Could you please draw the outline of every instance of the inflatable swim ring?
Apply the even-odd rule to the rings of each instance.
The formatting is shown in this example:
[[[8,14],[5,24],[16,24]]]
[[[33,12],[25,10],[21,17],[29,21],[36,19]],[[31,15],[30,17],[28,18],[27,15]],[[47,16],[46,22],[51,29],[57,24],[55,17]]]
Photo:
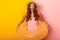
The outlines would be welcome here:
[[[46,23],[43,22],[39,20],[40,21],[37,21],[38,30],[34,32],[31,32],[27,30],[28,26],[28,24],[25,19],[24,21],[19,27],[18,34],[20,39],[23,40],[41,40],[47,36],[48,32],[48,25],[47,27]]]

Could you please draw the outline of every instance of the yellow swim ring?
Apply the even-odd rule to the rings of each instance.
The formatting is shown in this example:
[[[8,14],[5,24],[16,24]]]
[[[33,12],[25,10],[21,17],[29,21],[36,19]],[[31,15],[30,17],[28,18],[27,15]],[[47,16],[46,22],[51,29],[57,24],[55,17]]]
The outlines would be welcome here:
[[[39,29],[35,32],[31,32],[27,30],[28,25],[27,24],[26,20],[24,20],[24,21],[19,27],[18,34],[20,39],[23,40],[41,40],[47,36],[48,32],[48,27],[45,22],[39,21],[41,20],[37,21],[37,24]]]

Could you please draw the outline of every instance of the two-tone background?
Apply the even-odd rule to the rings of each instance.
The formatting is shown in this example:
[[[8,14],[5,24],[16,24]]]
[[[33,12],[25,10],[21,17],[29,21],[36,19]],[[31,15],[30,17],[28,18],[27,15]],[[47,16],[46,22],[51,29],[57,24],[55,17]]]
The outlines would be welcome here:
[[[44,15],[45,19],[50,25],[50,31],[48,35],[45,40],[60,40],[60,0],[0,0],[0,40],[10,40],[8,39],[14,40],[12,39],[18,40],[19,38],[17,35],[16,28],[21,19],[23,15],[26,11],[27,5],[29,4],[26,4],[32,1],[38,3],[42,8],[42,14]]]

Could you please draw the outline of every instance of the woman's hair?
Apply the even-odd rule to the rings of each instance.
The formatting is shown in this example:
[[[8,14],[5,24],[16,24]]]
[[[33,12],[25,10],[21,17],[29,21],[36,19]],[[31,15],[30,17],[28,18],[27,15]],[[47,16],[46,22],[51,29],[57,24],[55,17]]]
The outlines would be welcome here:
[[[31,12],[30,5],[33,4],[34,5],[34,9],[33,9],[35,20],[39,20],[39,16],[37,10],[37,6],[34,2],[30,2],[28,5],[27,10],[27,15],[26,20],[27,22],[30,18],[31,20]]]

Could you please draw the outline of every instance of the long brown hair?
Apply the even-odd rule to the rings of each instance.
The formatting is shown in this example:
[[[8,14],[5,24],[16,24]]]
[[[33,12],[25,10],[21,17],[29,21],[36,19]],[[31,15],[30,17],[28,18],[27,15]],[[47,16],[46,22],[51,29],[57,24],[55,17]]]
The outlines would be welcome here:
[[[30,18],[31,20],[31,12],[30,5],[33,4],[34,4],[34,11],[33,9],[35,20],[39,20],[39,16],[37,10],[37,6],[34,2],[30,2],[28,5],[27,10],[27,19],[26,17],[27,21],[26,19],[27,22]]]

